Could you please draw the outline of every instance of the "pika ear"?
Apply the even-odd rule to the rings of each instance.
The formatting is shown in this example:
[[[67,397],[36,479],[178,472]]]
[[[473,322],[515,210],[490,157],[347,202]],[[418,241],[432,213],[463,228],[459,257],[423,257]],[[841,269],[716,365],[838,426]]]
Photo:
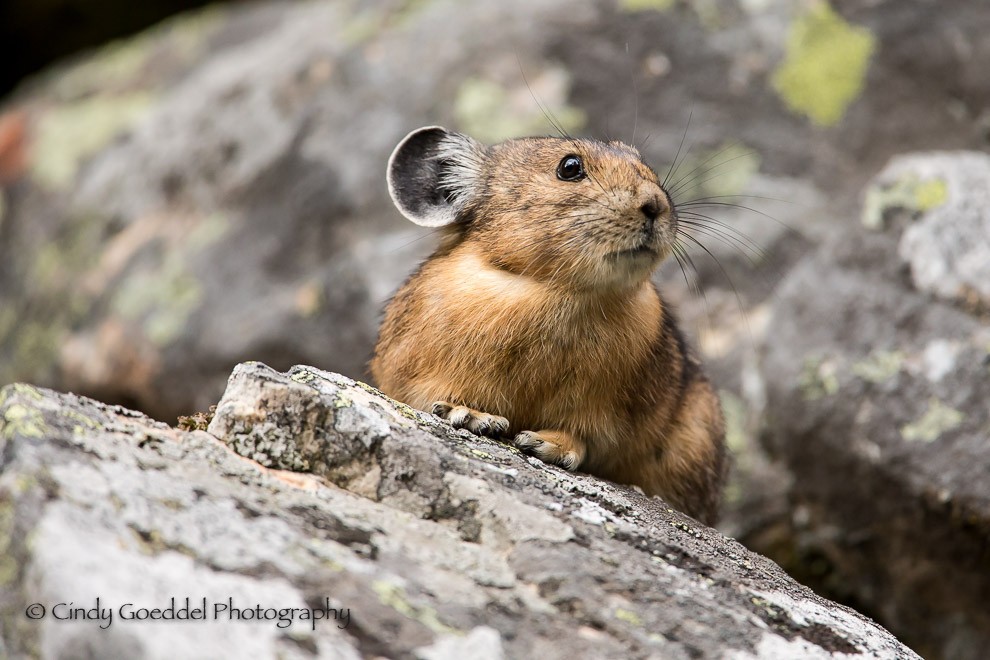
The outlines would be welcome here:
[[[408,134],[396,147],[388,161],[387,180],[389,193],[395,205],[402,214],[416,224],[428,227],[438,227],[451,224],[458,220],[463,209],[477,193],[487,150],[485,146],[465,135],[448,131],[442,127],[432,126],[418,129]]]

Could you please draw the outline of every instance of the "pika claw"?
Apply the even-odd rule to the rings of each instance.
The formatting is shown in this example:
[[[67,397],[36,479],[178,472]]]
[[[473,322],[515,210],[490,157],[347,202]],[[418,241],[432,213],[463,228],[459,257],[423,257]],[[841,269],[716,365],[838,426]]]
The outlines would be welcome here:
[[[465,428],[475,434],[495,438],[502,436],[508,431],[510,425],[508,420],[504,417],[476,411],[465,406],[451,404],[441,401],[433,403],[431,407],[433,414],[445,419],[455,428]]]
[[[440,417],[445,418],[452,408],[451,404],[441,401],[436,401],[431,406],[431,410],[432,414]]]
[[[569,471],[576,471],[581,462],[582,458],[576,450],[568,450],[538,433],[533,431],[523,431],[516,435],[512,443],[522,451],[533,455],[548,463],[557,465]]]

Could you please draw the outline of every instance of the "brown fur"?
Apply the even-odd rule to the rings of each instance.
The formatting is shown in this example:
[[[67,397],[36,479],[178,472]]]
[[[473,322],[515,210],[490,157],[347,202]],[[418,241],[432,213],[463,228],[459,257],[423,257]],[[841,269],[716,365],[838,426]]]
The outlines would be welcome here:
[[[709,524],[715,522],[725,470],[724,428],[719,402],[649,276],[669,250],[675,237],[676,214],[655,173],[626,145],[585,140],[531,138],[505,142],[486,149],[475,193],[447,232],[439,250],[405,283],[388,306],[370,371],[379,387],[392,397],[428,411],[436,401],[449,403],[437,411],[449,417],[458,405],[460,422],[488,431],[504,416],[517,445],[549,460],[621,483],[634,484]],[[582,156],[588,177],[578,182],[560,181],[555,174],[558,162],[568,153]],[[649,227],[641,207],[651,200],[659,202],[660,216]]]

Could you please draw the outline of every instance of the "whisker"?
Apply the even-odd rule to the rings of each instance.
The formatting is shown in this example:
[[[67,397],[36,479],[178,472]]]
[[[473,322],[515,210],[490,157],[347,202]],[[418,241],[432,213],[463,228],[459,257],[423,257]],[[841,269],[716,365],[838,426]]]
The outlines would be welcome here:
[[[723,176],[730,172],[725,170],[699,181],[695,178],[694,180],[681,178],[676,185],[669,193],[672,198],[695,189],[708,182],[720,176]],[[755,154],[755,151],[749,151],[732,157],[713,166],[698,176],[700,177],[707,175],[719,168],[735,160]],[[689,185],[688,189],[683,187]]]
[[[689,233],[678,230],[678,233],[692,242],[707,254],[715,263],[732,290],[734,296],[737,302],[738,307],[744,319],[751,342],[753,341],[752,333],[749,324],[748,316],[746,314],[742,299],[730,276],[716,256],[700,241]]]
[[[674,158],[670,165],[662,183],[662,187],[666,190],[667,183],[671,175],[675,170],[687,133],[688,133],[693,115],[693,106],[689,112],[689,116],[676,153]]]
[[[674,182],[672,182],[672,189],[676,190],[679,184],[713,160],[731,148],[741,143],[737,140],[731,142],[715,153],[709,156],[706,160],[699,164],[692,170]],[[711,169],[719,166],[718,164]],[[673,192],[670,193],[673,197]]]

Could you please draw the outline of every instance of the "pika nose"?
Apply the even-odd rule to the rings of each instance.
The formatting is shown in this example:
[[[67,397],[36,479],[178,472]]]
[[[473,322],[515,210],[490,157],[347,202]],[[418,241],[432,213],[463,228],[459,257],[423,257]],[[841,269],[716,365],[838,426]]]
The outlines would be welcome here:
[[[664,205],[658,196],[653,196],[640,206],[640,210],[646,219],[647,228],[651,230],[655,222],[664,209]]]

